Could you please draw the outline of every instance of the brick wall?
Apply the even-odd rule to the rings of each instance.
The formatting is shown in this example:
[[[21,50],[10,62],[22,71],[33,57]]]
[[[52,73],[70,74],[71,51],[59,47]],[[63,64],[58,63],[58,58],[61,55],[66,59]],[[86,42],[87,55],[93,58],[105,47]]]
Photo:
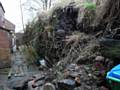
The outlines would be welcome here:
[[[10,65],[10,40],[8,32],[3,30],[0,30],[0,68],[7,67]]]
[[[11,58],[10,49],[4,48],[5,49],[1,48],[0,49],[0,68],[1,68],[9,67],[10,65],[10,61],[11,63],[10,58]]]
[[[8,32],[6,31],[0,30],[0,48],[9,48],[10,46],[10,42],[9,39],[10,41],[8,34]]]

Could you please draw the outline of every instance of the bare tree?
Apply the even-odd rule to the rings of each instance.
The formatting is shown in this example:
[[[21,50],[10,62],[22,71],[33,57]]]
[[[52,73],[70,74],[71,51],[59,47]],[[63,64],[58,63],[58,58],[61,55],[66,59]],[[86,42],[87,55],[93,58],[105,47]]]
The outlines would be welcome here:
[[[51,2],[53,1],[49,0],[49,8],[51,8]]]
[[[32,10],[36,11],[40,9],[47,10],[50,8],[51,8],[52,2],[52,0],[28,0],[24,3],[24,7],[25,6],[27,10]]]

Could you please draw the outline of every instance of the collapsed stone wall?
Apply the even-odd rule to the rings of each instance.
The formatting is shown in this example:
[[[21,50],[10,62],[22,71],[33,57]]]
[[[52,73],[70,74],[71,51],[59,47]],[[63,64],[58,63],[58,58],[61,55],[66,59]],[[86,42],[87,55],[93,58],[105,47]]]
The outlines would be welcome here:
[[[74,31],[77,30],[77,22],[78,12],[78,8],[75,8],[71,5],[68,6],[64,8],[60,8],[55,11],[57,18],[56,16],[57,20],[54,30],[55,28],[55,31],[63,30],[66,32],[64,33],[69,33]]]
[[[37,60],[45,59],[47,61],[47,65],[48,67],[52,67],[53,73],[51,73],[55,75],[55,79],[60,80],[64,78],[64,71],[68,65],[74,64],[78,69],[77,74],[80,73],[81,86],[75,89],[76,90],[101,90],[109,88],[110,87],[105,84],[107,84],[105,79],[106,75],[106,74],[114,65],[118,64],[120,60],[119,55],[120,57],[120,43],[119,39],[120,33],[119,23],[120,16],[119,18],[120,12],[119,13],[120,5],[120,1],[118,0],[117,0],[113,2],[113,0],[95,0],[96,5],[97,6],[92,9],[81,7],[76,7],[76,5],[74,2],[70,3],[66,6],[62,7],[58,7],[53,10],[52,14],[48,20],[47,20],[43,18],[49,15],[40,15],[38,20],[35,22],[30,24],[26,29],[27,29],[24,35],[28,38],[24,37],[24,39],[26,43],[27,49],[29,48],[30,58],[33,56],[38,57],[33,59],[34,61]]]

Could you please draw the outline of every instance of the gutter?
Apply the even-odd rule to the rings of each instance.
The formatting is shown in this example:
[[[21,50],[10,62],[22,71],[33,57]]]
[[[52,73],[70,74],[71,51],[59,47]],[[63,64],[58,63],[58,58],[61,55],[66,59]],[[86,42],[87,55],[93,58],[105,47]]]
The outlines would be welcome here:
[[[11,30],[1,27],[0,25],[0,29],[4,30],[10,33],[10,31],[14,31],[15,30]]]

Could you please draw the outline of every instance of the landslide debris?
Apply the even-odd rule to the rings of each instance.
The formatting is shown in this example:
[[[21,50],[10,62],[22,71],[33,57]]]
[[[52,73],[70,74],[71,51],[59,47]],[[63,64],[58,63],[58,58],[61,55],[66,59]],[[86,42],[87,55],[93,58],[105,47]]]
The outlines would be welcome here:
[[[71,64],[75,64],[81,67],[81,68],[77,71],[81,73],[80,79],[81,81],[82,86],[75,90],[88,90],[98,90],[102,88],[106,90],[108,88],[105,81],[106,72],[111,69],[114,65],[119,63],[119,57],[120,51],[119,47],[120,33],[120,11],[119,13],[120,5],[120,1],[118,0],[112,1],[114,0],[96,0],[93,2],[79,2],[75,0],[75,2],[70,2],[61,7],[61,5],[57,7],[53,8],[52,12],[48,11],[49,12],[42,12],[37,18],[27,25],[24,34],[23,39],[24,53],[26,54],[26,58],[32,62],[30,63],[35,63],[42,59],[46,60],[47,64],[47,67],[51,67],[56,75],[56,79],[64,79],[63,71],[65,70],[66,66],[70,65]],[[114,41],[116,45],[112,45]]]

